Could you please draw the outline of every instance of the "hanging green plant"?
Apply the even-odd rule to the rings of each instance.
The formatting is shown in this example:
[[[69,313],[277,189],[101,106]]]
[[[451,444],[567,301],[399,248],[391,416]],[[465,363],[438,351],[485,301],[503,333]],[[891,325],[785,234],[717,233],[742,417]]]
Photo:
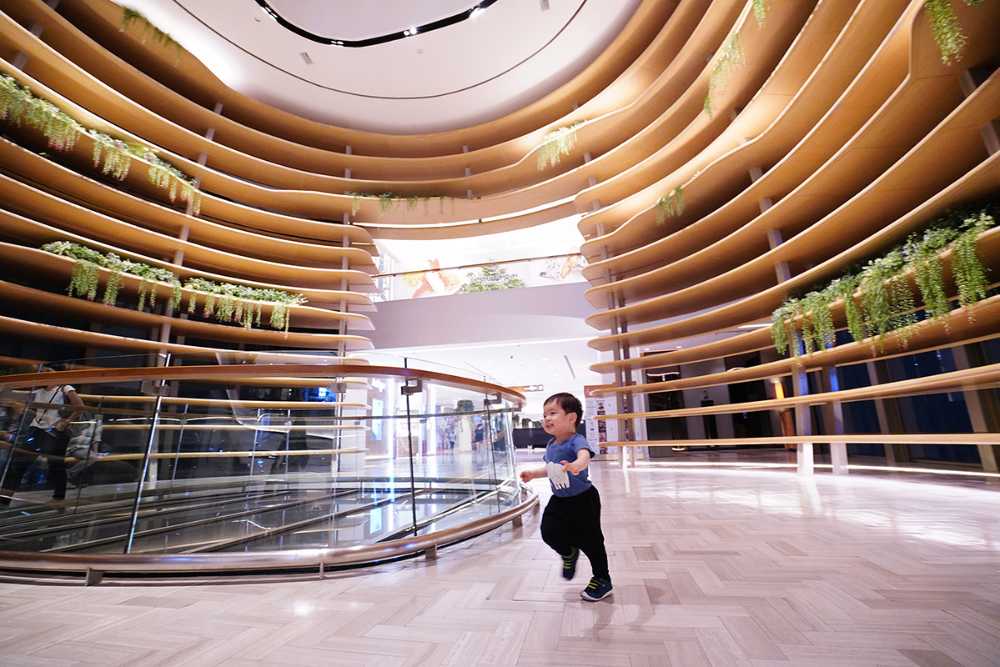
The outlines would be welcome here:
[[[854,339],[859,341],[865,339],[865,330],[864,315],[862,310],[855,298],[855,294],[860,287],[860,275],[849,275],[832,281],[828,289],[835,299],[841,299],[844,305],[845,317],[848,331]]]
[[[657,224],[661,224],[669,217],[680,217],[684,211],[683,188],[680,185],[672,190],[669,194],[663,196],[657,201],[656,208],[656,220]]]
[[[982,299],[986,298],[988,285],[986,270],[976,251],[976,241],[978,236],[996,223],[993,217],[984,212],[976,216],[964,218],[959,235],[953,246],[952,269],[958,292],[958,300],[961,307],[969,306]],[[967,313],[971,322],[975,316],[971,307]]]
[[[34,96],[28,88],[22,86],[10,76],[0,74],[0,119],[7,120],[13,125],[18,126],[24,124],[37,130],[44,135],[50,148],[60,151],[71,150],[75,145],[79,135],[84,129],[76,120],[62,112],[59,108],[46,100]]]
[[[179,283],[173,273],[168,270],[121,258],[113,252],[105,255],[88,247],[66,241],[59,241],[42,245],[41,250],[58,255],[76,259],[68,292],[72,295],[83,296],[89,299],[95,299],[98,280],[98,268],[108,269],[109,273],[102,302],[108,305],[116,305],[122,275],[130,275],[141,279],[139,290],[140,311],[144,306],[150,287],[149,282],[160,282],[172,285],[175,295],[179,289]],[[156,303],[154,295],[151,303]]]
[[[392,209],[397,200],[395,195],[392,193],[381,193],[377,195],[379,204],[380,212],[383,214]]]
[[[172,165],[163,160],[150,148],[136,144],[130,144],[101,132],[83,127],[80,123],[46,100],[34,96],[29,90],[7,75],[0,75],[0,120],[7,120],[15,126],[25,124],[40,131],[46,139],[50,148],[61,151],[68,151],[74,148],[80,134],[86,134],[93,140],[92,155],[94,167],[100,169],[102,173],[123,181],[130,171],[133,157],[137,157],[149,163],[148,174],[150,182],[167,191],[172,203],[179,195],[182,201],[191,203],[196,216],[200,210],[200,195],[197,183]]]
[[[762,26],[765,22],[770,8],[769,5],[769,0],[752,0],[753,13],[758,24]]]
[[[352,192],[346,192],[343,194],[351,196],[351,216],[352,218],[356,216],[361,207],[363,198],[367,196],[360,193]]]
[[[122,274],[116,271],[109,274],[105,287],[105,291],[102,301],[105,305],[115,305],[120,288]]]
[[[249,329],[255,321],[259,324],[262,319],[261,309],[264,302],[272,307],[270,326],[275,329],[289,329],[288,305],[302,305],[307,302],[303,295],[270,288],[256,288],[242,285],[226,283],[218,283],[202,278],[191,278],[183,286],[189,290],[206,293],[205,317],[214,317],[221,321],[237,321]]]
[[[739,37],[739,33],[734,32],[730,35],[719,49],[715,63],[709,75],[708,88],[703,105],[703,110],[710,118],[713,114],[713,106],[712,99],[715,92],[724,84],[733,68],[744,64],[745,58]]]
[[[791,345],[791,338],[789,333],[792,329],[791,322],[794,316],[794,306],[791,301],[786,301],[782,306],[775,310],[772,316],[771,335],[773,343],[779,354],[787,356],[793,353]]]
[[[173,49],[178,60],[184,49],[167,33],[154,26],[143,14],[128,8],[123,8],[123,13],[119,31],[126,31],[134,25],[139,25],[141,29],[140,42],[144,44],[151,41],[164,47]]]
[[[567,126],[561,127],[546,134],[538,148],[537,163],[537,170],[541,171],[547,168],[556,166],[560,163],[562,156],[570,154],[577,143],[577,130],[584,121],[578,121]]]
[[[933,37],[939,49],[942,63],[948,65],[961,60],[961,53],[968,41],[952,5],[951,0],[924,0],[924,8],[928,16]],[[967,6],[979,6],[983,0],[963,0]]]
[[[914,278],[921,296],[925,312],[929,318],[941,318],[949,312],[950,306],[944,282],[944,274],[940,253],[957,237],[957,231],[950,227],[928,229],[921,235],[912,234],[908,239],[904,248],[904,253],[915,274]]]
[[[987,270],[976,250],[977,237],[995,224],[992,207],[973,213],[950,213],[920,234],[911,234],[903,245],[869,261],[858,273],[841,277],[799,299],[790,299],[773,312],[771,334],[775,347],[781,355],[797,354],[796,337],[800,336],[807,352],[833,344],[835,334],[831,306],[836,300],[842,300],[848,332],[856,342],[871,338],[879,350],[883,349],[884,335],[893,330],[905,347],[918,322],[915,294],[919,292],[927,319],[941,318],[950,312],[950,302],[944,282],[941,255],[948,250],[952,250],[951,265],[960,307],[967,307],[970,320],[974,314],[972,305],[988,296]]]

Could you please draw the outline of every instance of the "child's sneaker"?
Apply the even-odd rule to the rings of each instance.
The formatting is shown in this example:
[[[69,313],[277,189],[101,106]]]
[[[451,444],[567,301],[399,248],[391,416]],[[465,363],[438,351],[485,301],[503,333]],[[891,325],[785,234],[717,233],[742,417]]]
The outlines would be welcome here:
[[[570,556],[563,556],[562,559],[563,563],[562,572],[562,577],[567,580],[572,580],[575,576],[577,561],[578,561],[580,552],[578,548],[574,547]]]
[[[581,593],[581,598],[587,601],[598,601],[606,597],[612,593],[613,589],[611,582],[597,577],[592,577],[586,588]]]

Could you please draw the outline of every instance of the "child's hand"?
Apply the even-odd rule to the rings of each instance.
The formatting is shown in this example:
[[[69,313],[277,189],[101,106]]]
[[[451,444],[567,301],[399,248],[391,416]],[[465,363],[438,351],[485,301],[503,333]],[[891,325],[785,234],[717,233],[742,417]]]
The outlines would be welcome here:
[[[575,461],[571,462],[565,461],[559,461],[564,471],[568,472],[576,476],[587,467],[587,463]]]
[[[520,472],[520,477],[521,481],[526,483],[532,480],[534,476],[530,470],[524,470]]]

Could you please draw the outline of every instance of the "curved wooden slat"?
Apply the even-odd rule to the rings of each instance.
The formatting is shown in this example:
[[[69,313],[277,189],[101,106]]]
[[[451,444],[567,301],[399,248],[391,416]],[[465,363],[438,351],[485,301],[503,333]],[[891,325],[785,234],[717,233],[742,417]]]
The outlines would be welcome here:
[[[857,226],[876,224],[886,216],[904,212],[915,197],[925,196],[941,185],[939,177],[953,177],[955,170],[961,173],[985,153],[976,125],[968,125],[990,114],[991,105],[1000,93],[1000,75],[995,75],[942,124],[948,130],[936,132],[924,139],[910,154],[849,202],[788,243],[780,245],[765,255],[769,262],[765,267],[760,256],[743,267],[730,270],[715,278],[661,297],[589,318],[588,323],[602,328],[611,326],[613,316],[628,310],[630,321],[643,321],[668,314],[665,303],[675,312],[690,310],[756,291],[755,295],[711,311],[708,316],[743,310],[742,323],[767,316],[792,291],[831,278],[859,260],[894,242],[899,242],[928,218],[927,210],[940,210],[950,203],[974,198],[990,192],[1000,179],[1000,154],[996,154],[974,166],[969,173],[926,203],[879,230]],[[778,285],[774,285],[774,261],[822,260],[818,265]],[[668,339],[660,335],[672,324],[629,332],[628,339],[641,344]],[[944,146],[953,148],[956,161],[945,166],[934,166]],[[823,260],[830,248],[836,249],[853,241],[853,245]],[[925,175],[918,183],[914,178],[928,168],[936,170],[933,176]],[[740,323],[721,319],[714,322],[716,327]],[[604,345],[613,337],[601,337],[591,344]],[[685,320],[688,325],[702,315]],[[759,307],[755,310],[748,307],[755,301]]]
[[[0,193],[9,208],[18,210],[35,219],[55,222],[61,227],[121,245],[123,250],[132,248],[149,253],[183,252],[188,262],[195,266],[225,271],[236,275],[265,280],[283,279],[296,286],[316,286],[337,284],[346,279],[354,290],[374,290],[373,280],[368,274],[355,270],[330,269],[286,264],[243,256],[232,252],[215,249],[134,225],[92,210],[30,186],[6,175],[0,173]]]
[[[790,375],[795,370],[811,370],[885,359],[992,340],[998,336],[997,332],[1000,327],[1000,296],[995,296],[974,306],[974,319],[970,319],[970,311],[966,308],[957,308],[946,317],[936,321],[924,321],[914,326],[906,338],[897,332],[888,333],[877,346],[874,340],[856,341],[796,357],[786,358],[746,368],[734,368],[723,372],[692,376],[681,379],[598,389],[593,392],[597,395],[624,393],[647,393],[702,388]]]
[[[649,158],[603,182],[581,191],[575,200],[580,211],[591,210],[596,205],[605,205],[600,210],[583,218],[579,227],[586,236],[602,224],[605,228],[616,227],[614,220],[624,220],[645,208],[654,205],[661,195],[687,180],[678,171],[693,175],[715,157],[708,149],[731,126],[728,109],[743,107],[755,94],[775,67],[810,13],[812,3],[775,3],[769,12],[766,25],[757,24],[749,4],[745,5],[734,30],[746,55],[744,65],[730,67],[725,86],[710,92],[712,63],[707,64],[698,79],[677,102],[672,125],[665,127],[660,139],[663,143]],[[770,108],[777,104],[766,96],[757,96],[751,106]],[[711,95],[716,109],[711,115],[703,111],[706,95]]]
[[[799,86],[788,80],[800,75],[797,60],[786,60],[761,92],[780,99],[786,90],[796,91],[790,102],[768,127],[758,134],[752,126],[755,121],[744,109],[719,140],[751,137],[683,184],[685,210],[679,218],[659,226],[663,238],[592,263],[583,270],[584,276],[597,286],[604,282],[608,271],[617,274],[679,259],[709,244],[759,215],[761,200],[780,200],[820,166],[867,116],[864,104],[840,104],[831,112],[832,105],[871,56],[906,4],[906,0],[863,0],[819,64]],[[641,241],[635,218],[605,238],[613,239],[614,247],[636,245]],[[826,1],[819,6],[817,17],[827,18],[822,27],[839,25],[845,3]],[[598,287],[588,293],[588,300],[602,308],[607,302],[606,288]],[[817,39],[804,31],[800,38],[810,35],[809,51],[825,43],[831,36],[822,32]],[[751,168],[765,168],[774,165],[749,186],[745,186]],[[631,299],[627,284],[620,284],[621,290]],[[601,245],[594,241],[584,245],[599,249]],[[707,213],[698,218],[700,210]]]
[[[338,307],[342,302],[358,310],[373,307],[370,298],[361,293],[339,290],[329,290],[265,283],[212,273],[184,266],[178,266],[166,261],[126,250],[32,220],[0,209],[0,229],[8,235],[39,245],[50,241],[65,240],[87,246],[104,253],[114,253],[127,258],[170,270],[182,280],[192,277],[202,277],[216,282],[237,283],[259,288],[276,289],[296,293],[302,293],[312,305],[325,305]],[[149,251],[157,254],[161,252],[153,245]]]
[[[853,389],[812,394],[781,399],[724,404],[704,407],[603,415],[598,415],[595,419],[620,421],[636,418],[666,418],[724,414],[784,409],[799,406],[818,405],[835,401],[848,402],[950,392],[954,390],[966,390],[995,387],[1000,381],[1000,363],[906,380],[886,383]]]
[[[149,327],[170,325],[174,331],[204,339],[263,345],[332,350],[342,345],[348,350],[372,349],[373,345],[369,339],[360,336],[290,332],[286,332],[264,329],[250,329],[237,325],[217,324],[161,315],[103,304],[82,299],[48,292],[0,280],[0,299],[28,303],[49,308],[51,312],[72,313],[98,322],[115,322],[132,326]]]
[[[317,308],[306,305],[288,305],[286,309],[293,325],[300,328],[323,329],[336,328],[345,322],[351,331],[368,331],[374,328],[369,318],[362,314]],[[75,261],[67,257],[55,255],[41,250],[0,242],[0,258],[10,262],[10,266],[20,266],[26,271],[42,271],[67,279],[71,277]],[[165,304],[172,297],[173,289],[169,284],[146,280],[147,290],[156,292],[158,301]],[[124,274],[121,279],[120,288],[122,293],[138,294],[141,279]],[[193,294],[202,309],[208,294],[182,288],[183,304],[185,305]],[[268,302],[261,302],[263,320],[269,320],[273,306]],[[98,267],[99,285],[105,285],[110,272],[106,269]]]
[[[153,340],[133,338],[35,322],[0,315],[0,331],[12,335],[32,339],[49,340],[78,345],[144,352],[169,352],[178,358],[193,358],[214,360],[222,358],[237,361],[255,362],[259,359],[274,359],[279,358],[286,353],[245,351],[172,343],[163,343]],[[290,387],[303,385],[287,384],[295,378],[275,378],[276,385],[267,380],[266,386],[281,386]],[[305,386],[326,386],[326,384],[310,383]],[[336,357],[322,357],[324,361]]]

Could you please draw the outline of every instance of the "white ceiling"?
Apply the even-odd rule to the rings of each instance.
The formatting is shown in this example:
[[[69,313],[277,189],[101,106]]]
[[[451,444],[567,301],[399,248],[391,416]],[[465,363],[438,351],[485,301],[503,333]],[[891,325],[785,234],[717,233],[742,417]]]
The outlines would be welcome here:
[[[357,48],[323,45],[299,36],[280,25],[251,0],[123,0],[119,3],[139,11],[205,63],[225,84],[257,99],[315,119],[347,127],[400,134],[449,130],[492,120],[531,103],[571,79],[604,50],[631,16],[640,0],[549,0],[545,11],[540,0],[499,0],[477,17],[452,26],[381,45]],[[326,37],[354,39],[400,31],[412,25],[423,24],[474,6],[476,0],[365,0],[361,2],[331,2],[327,0],[271,0],[273,8],[293,24]],[[302,52],[307,53],[312,65],[303,60]]]

